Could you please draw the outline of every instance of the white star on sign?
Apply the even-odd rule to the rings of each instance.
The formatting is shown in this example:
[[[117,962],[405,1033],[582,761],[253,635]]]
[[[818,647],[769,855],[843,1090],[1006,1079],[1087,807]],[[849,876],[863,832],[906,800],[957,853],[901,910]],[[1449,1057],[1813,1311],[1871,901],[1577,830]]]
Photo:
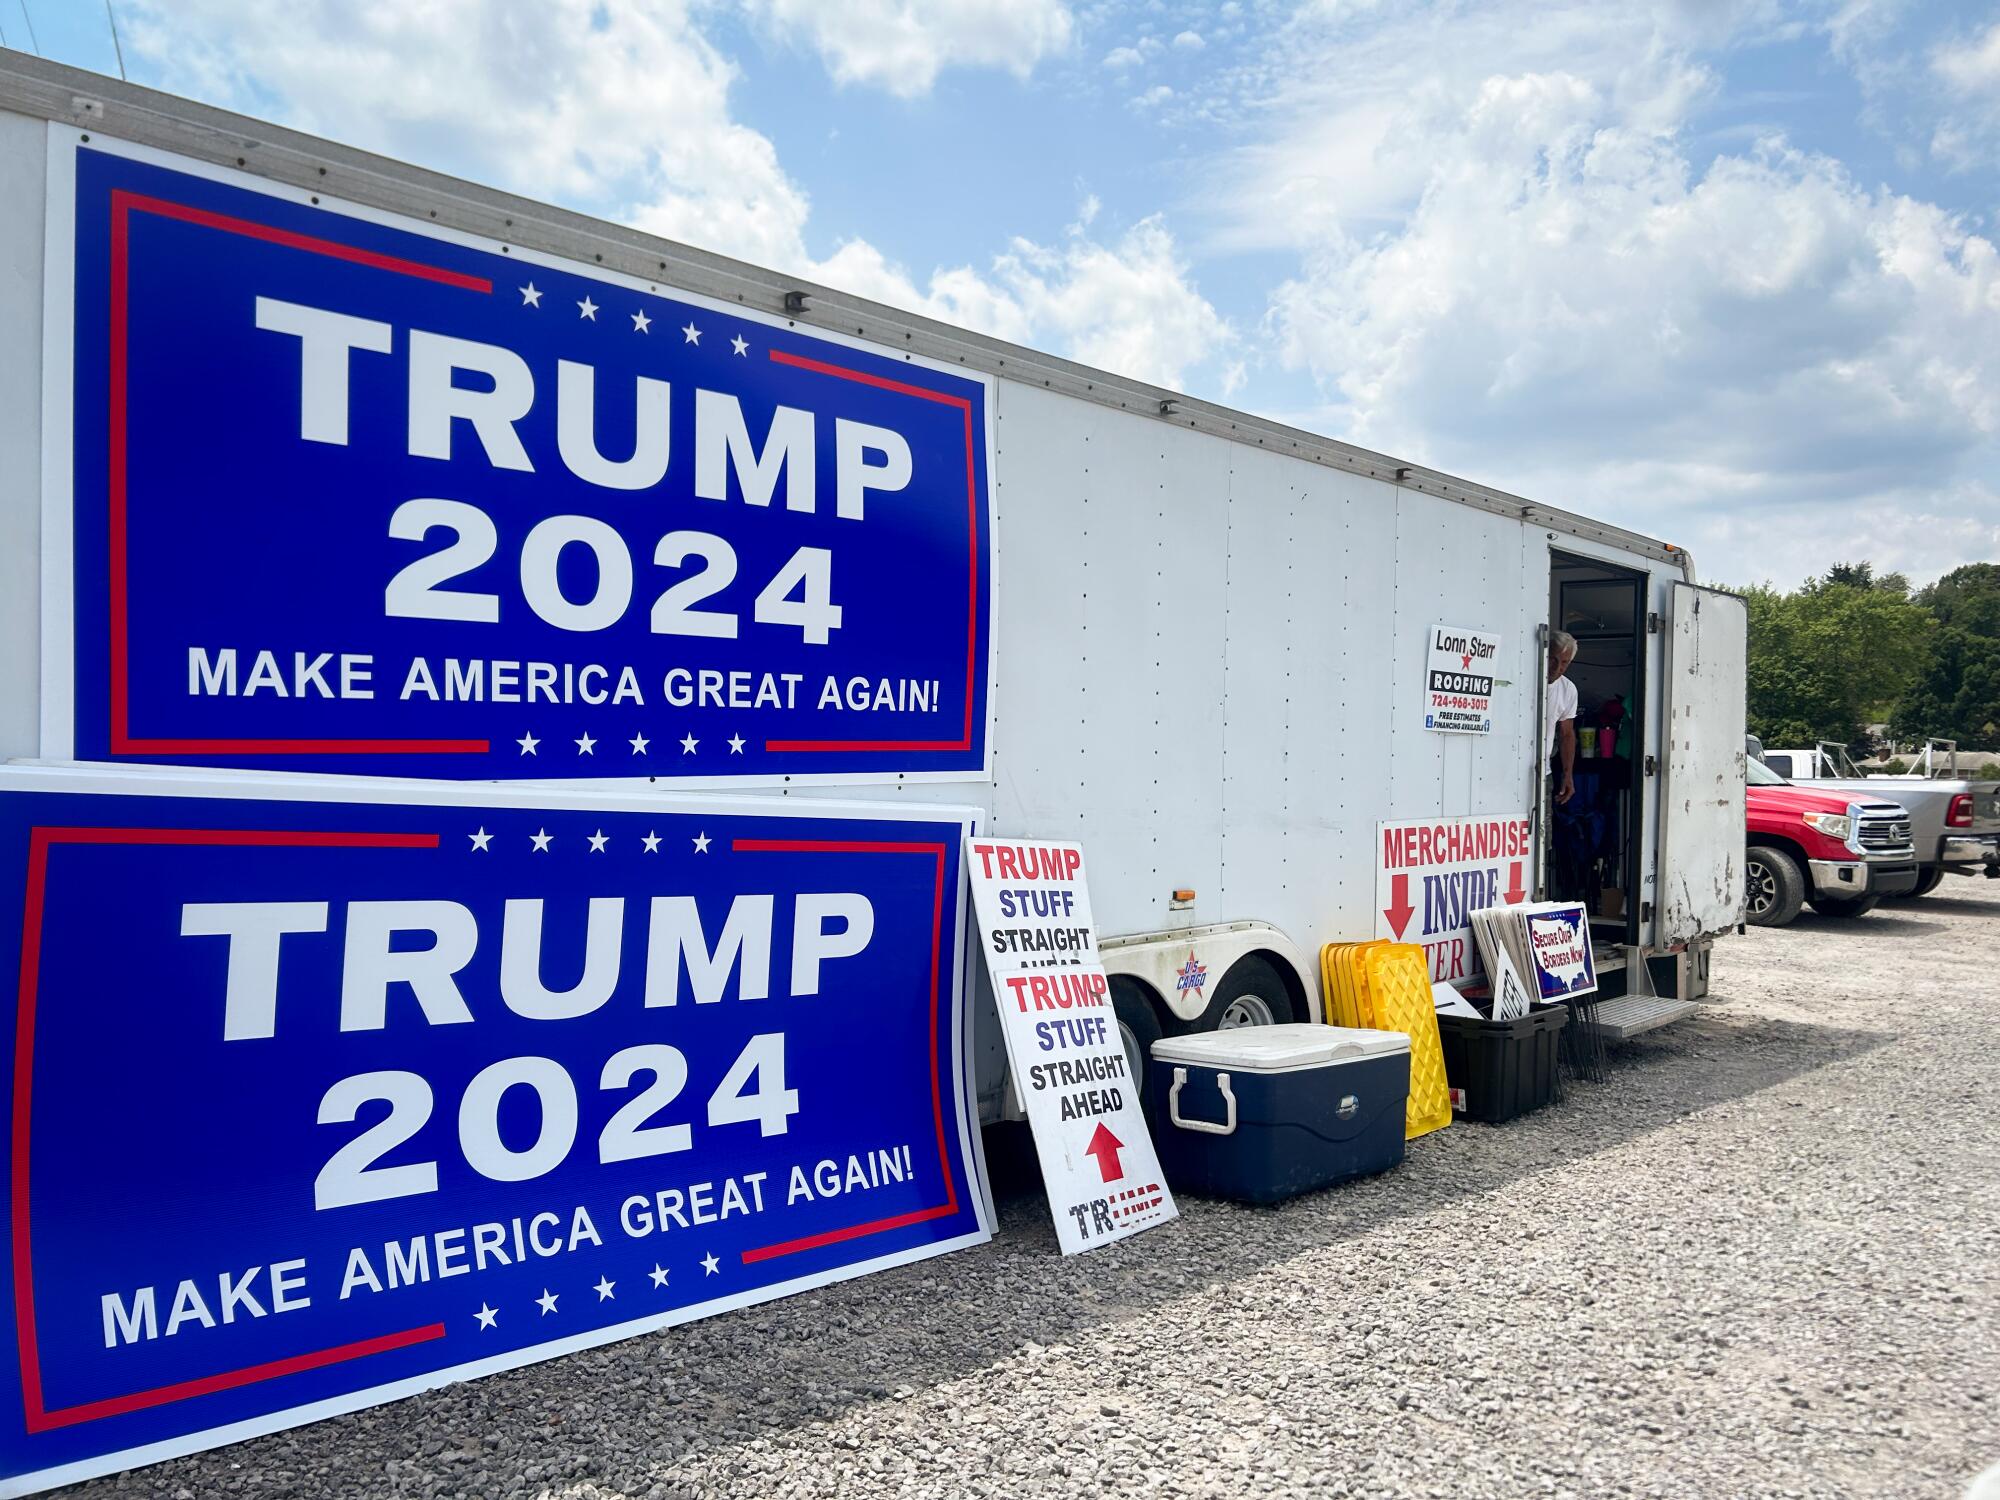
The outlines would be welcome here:
[[[669,1272],[657,1263],[649,1274],[654,1287],[665,1287],[668,1283]]]
[[[613,1288],[616,1284],[601,1276],[599,1282],[594,1285],[600,1300],[613,1299]]]
[[[711,1275],[717,1274],[719,1270],[719,1263],[716,1257],[711,1253],[703,1257],[702,1262],[706,1274]]]
[[[600,829],[587,838],[592,852],[605,852],[605,848],[609,838]]]
[[[545,1288],[543,1294],[535,1300],[542,1307],[544,1316],[555,1312],[558,1299],[557,1294],[552,1294]]]
[[[646,755],[650,740],[641,733],[635,735],[629,742],[632,748],[632,753],[636,755]]]
[[[632,315],[635,332],[649,333],[650,325],[650,319],[643,310]]]
[[[695,753],[698,743],[696,738],[689,734],[680,741],[684,754],[691,754]]]
[[[711,840],[703,831],[699,833],[692,841],[695,852],[700,853],[707,853]]]
[[[587,755],[594,754],[594,747],[597,741],[587,733],[575,740],[579,753]]]
[[[702,332],[691,322],[682,328],[685,343],[690,343],[698,345]]]
[[[648,853],[658,852],[660,837],[654,832],[649,831],[642,839],[643,849]]]
[[[492,1309],[489,1304],[483,1303],[474,1316],[478,1319],[478,1326],[482,1329],[489,1329],[494,1327],[497,1316],[497,1310]]]
[[[728,742],[732,754],[742,754],[745,742],[740,735],[733,735]]]
[[[530,733],[523,736],[517,741],[520,747],[520,753],[527,755],[533,755],[537,753],[537,747],[540,741]]]
[[[544,829],[531,836],[534,852],[548,852],[553,838]]]
[[[522,296],[524,305],[538,308],[542,293],[531,282],[519,289]]]
[[[587,296],[578,304],[581,317],[594,321],[599,307]]]
[[[480,829],[469,836],[472,851],[486,851],[492,836],[481,825]]]
[[[747,357],[747,342],[740,334],[732,338],[732,344],[733,352],[738,356]]]

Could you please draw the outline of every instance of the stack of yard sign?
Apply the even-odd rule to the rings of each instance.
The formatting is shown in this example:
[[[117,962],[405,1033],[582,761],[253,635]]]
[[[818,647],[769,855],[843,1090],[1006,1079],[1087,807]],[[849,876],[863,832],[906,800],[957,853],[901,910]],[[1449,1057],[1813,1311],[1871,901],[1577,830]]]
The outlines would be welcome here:
[[[1531,921],[1538,917],[1567,916],[1580,911],[1574,903],[1537,903],[1492,907],[1470,914],[1487,973],[1492,977],[1493,1022],[1529,1020],[1532,1008],[1542,1005],[1545,990],[1539,979],[1530,930]],[[1580,1077],[1596,1081],[1604,1075],[1606,1062],[1601,1032],[1595,1025],[1595,975],[1592,967],[1587,984],[1567,993],[1553,1008],[1567,1019],[1574,1008],[1576,1025],[1567,1026],[1560,1040],[1563,1062]],[[1549,1020],[1541,1023],[1553,1029],[1563,1024]],[[1588,926],[1586,917],[1581,922],[1587,944]]]
[[[1405,1136],[1410,1140],[1451,1123],[1452,1110],[1427,961],[1422,946],[1379,941],[1329,944],[1322,950],[1322,976],[1331,1025],[1401,1032],[1411,1037],[1411,1072]]]

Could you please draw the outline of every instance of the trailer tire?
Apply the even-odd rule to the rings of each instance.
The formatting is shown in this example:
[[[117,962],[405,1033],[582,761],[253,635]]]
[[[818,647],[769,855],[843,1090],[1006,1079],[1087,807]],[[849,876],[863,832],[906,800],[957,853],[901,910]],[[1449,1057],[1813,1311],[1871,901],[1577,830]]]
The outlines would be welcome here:
[[[1802,909],[1806,895],[1806,880],[1797,863],[1785,851],[1767,846],[1750,846],[1746,861],[1746,919],[1751,926],[1784,926],[1793,921]]]
[[[1164,1033],[1158,1010],[1141,982],[1126,975],[1111,975],[1110,984],[1114,1012],[1125,1048],[1135,1097],[1144,1102],[1150,1071],[1151,1047]]]
[[[1293,998],[1275,964],[1256,954],[1249,954],[1233,963],[1215,988],[1202,1015],[1188,1026],[1189,1032],[1205,1032],[1244,1026],[1279,1024],[1298,1020]]]
[[[1865,895],[1856,897],[1812,897],[1812,904],[1816,913],[1824,917],[1840,919],[1859,917],[1873,911],[1883,898]]]

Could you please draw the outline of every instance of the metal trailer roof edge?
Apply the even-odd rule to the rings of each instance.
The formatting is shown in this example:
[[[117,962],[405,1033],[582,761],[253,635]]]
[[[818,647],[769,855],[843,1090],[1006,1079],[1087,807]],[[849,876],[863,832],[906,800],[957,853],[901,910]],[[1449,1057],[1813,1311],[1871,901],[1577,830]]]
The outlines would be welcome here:
[[[553,255],[744,304],[801,324],[859,337],[1116,409],[1137,412],[1224,439],[1294,456],[1679,566],[1692,582],[1692,562],[1685,550],[1629,530],[1250,414],[1108,373],[652,235],[176,96],[0,48],[0,108],[249,171],[272,180]]]

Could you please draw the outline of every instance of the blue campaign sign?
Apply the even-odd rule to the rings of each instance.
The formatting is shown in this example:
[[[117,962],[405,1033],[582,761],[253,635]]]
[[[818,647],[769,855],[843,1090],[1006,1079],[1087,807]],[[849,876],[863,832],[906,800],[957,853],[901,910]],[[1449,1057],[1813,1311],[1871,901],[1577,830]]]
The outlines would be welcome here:
[[[214,783],[141,773],[0,769],[0,940],[19,961],[11,1060],[9,1256],[18,1355],[0,1362],[0,1494],[16,1494],[275,1429],[985,1240],[991,1227],[964,1055],[961,854],[971,812],[817,804],[809,810],[712,799],[391,787],[361,803],[349,783]]]
[[[151,153],[77,141],[53,174],[51,276],[70,313],[51,322],[49,547],[57,549],[47,619],[50,758],[463,779],[646,778],[709,780],[976,778],[988,774],[991,381],[657,285]]]

